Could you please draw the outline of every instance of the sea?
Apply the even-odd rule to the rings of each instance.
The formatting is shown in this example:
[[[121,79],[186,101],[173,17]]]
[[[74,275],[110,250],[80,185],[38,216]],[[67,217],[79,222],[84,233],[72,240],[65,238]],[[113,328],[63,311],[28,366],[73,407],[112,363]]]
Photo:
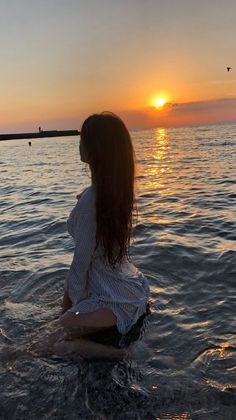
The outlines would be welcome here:
[[[109,361],[76,360],[52,355],[38,355],[30,351],[29,343],[40,328],[47,328],[47,324],[60,315],[64,281],[73,256],[73,244],[65,226],[68,214],[76,203],[76,195],[91,184],[89,168],[79,160],[79,137],[32,139],[30,148],[28,140],[0,141],[0,390],[0,419],[9,420],[37,419],[166,420],[236,420],[236,124],[226,125],[179,128],[159,128],[132,132],[136,164],[136,192],[137,210],[134,217],[135,226],[130,249],[130,259],[148,278],[151,289],[151,314],[148,318],[141,339],[136,343],[138,356],[131,360]]]

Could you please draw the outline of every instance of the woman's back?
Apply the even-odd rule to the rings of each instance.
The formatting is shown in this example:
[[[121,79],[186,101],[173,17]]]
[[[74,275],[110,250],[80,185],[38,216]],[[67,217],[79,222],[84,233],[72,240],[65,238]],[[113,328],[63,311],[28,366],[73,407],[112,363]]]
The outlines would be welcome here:
[[[75,243],[75,257],[73,261],[67,277],[67,282],[73,290],[73,302],[78,310],[86,311],[92,308],[95,310],[108,305],[116,315],[119,321],[118,329],[122,332],[126,332],[137,320],[144,312],[149,294],[149,289],[147,281],[143,275],[125,256],[122,261],[113,266],[109,265],[104,256],[104,251],[100,245],[96,246],[96,224],[95,189],[91,186],[82,195],[80,199],[71,213],[67,222],[69,232],[73,238]],[[136,316],[129,318],[128,313],[124,318],[124,312],[126,312],[129,305],[136,307]],[[81,292],[86,290],[85,294],[81,297]]]

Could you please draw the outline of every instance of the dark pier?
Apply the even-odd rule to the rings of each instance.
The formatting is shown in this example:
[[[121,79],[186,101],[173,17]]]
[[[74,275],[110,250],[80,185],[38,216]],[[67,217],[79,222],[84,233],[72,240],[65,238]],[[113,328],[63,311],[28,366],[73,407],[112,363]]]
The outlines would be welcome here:
[[[56,137],[71,136],[77,136],[81,133],[77,130],[54,130],[44,131],[40,130],[42,131],[31,133],[22,133],[4,134],[0,134],[0,141],[9,140],[25,139],[42,138]]]

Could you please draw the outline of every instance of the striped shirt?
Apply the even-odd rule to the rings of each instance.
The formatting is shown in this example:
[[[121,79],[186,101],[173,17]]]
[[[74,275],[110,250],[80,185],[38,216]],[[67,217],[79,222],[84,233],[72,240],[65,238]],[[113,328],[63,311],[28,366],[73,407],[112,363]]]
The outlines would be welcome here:
[[[149,295],[149,286],[146,277],[126,258],[114,268],[105,263],[102,250],[100,246],[96,247],[96,217],[95,194],[94,188],[91,185],[83,194],[70,214],[67,224],[69,234],[73,237],[75,245],[74,255],[66,280],[65,287],[72,302],[72,307],[68,310],[71,312],[81,312],[85,313],[95,311],[101,308],[107,308],[111,309],[117,319],[117,329],[123,334],[127,333],[132,326],[145,311]]]

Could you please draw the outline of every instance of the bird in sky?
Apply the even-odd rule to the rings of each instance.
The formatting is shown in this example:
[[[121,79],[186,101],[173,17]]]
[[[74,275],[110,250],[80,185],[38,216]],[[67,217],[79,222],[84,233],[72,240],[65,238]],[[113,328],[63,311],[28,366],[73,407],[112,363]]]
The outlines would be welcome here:
[[[229,72],[232,68],[231,67],[227,67],[227,71]]]

